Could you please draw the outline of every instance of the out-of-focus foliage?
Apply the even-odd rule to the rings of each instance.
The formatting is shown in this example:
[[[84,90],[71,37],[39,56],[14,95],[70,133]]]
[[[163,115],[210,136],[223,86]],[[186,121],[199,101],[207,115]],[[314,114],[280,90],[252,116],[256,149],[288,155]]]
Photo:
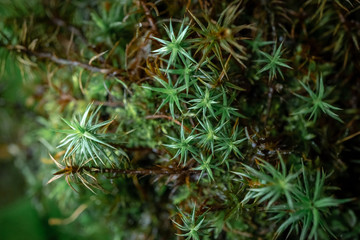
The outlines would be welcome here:
[[[360,185],[356,183],[359,175],[360,129],[360,49],[360,2],[356,0],[336,1],[319,0],[293,1],[270,0],[266,1],[233,0],[165,1],[119,0],[71,1],[49,0],[2,0],[0,4],[0,81],[1,131],[1,148],[6,150],[1,156],[14,158],[27,183],[26,188],[41,215],[56,232],[58,238],[91,239],[246,239],[359,239]]]

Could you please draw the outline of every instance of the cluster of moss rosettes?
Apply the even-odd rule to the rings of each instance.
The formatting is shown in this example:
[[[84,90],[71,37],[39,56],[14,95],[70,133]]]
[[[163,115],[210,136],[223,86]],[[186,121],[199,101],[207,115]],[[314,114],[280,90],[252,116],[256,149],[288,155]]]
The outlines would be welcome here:
[[[106,226],[110,223],[111,234],[124,239],[175,239],[176,235],[188,239],[271,239],[275,238],[326,239],[339,237],[343,239],[358,239],[360,224],[356,217],[360,207],[354,200],[358,196],[357,187],[348,188],[347,169],[352,168],[351,174],[359,174],[358,160],[354,156],[359,153],[359,95],[358,80],[360,52],[358,42],[360,31],[353,26],[360,26],[358,15],[360,4],[357,0],[341,1],[313,0],[303,1],[235,1],[159,1],[154,3],[145,1],[111,1],[88,3],[77,1],[58,6],[44,5],[49,18],[60,30],[50,45],[31,31],[19,35],[9,29],[1,33],[6,37],[1,43],[10,54],[17,50],[20,70],[42,75],[46,66],[46,81],[31,79],[49,88],[36,101],[36,111],[45,116],[40,123],[58,129],[55,137],[45,130],[37,132],[59,170],[44,189],[61,202],[65,195],[72,199],[65,208],[74,208],[82,203],[87,203],[91,223]],[[28,28],[44,27],[43,16],[28,14],[35,19]],[[58,180],[61,176],[79,195],[75,195]],[[82,9],[72,9],[75,5],[91,9],[90,14]],[[42,170],[49,176],[51,167],[44,165]],[[8,16],[8,20],[20,21],[16,16]],[[50,13],[55,10],[59,16]]]

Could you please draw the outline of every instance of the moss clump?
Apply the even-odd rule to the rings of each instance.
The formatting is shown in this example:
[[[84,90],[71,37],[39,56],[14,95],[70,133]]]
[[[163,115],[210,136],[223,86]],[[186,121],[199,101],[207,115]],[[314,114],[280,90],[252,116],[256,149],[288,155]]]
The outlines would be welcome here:
[[[360,37],[359,1],[274,1],[133,1],[28,1],[25,9],[22,0],[0,2],[0,54],[3,90],[10,84],[12,75],[20,81],[24,100],[17,101],[30,115],[32,126],[24,124],[23,143],[16,142],[23,149],[31,149],[31,160],[18,165],[29,179],[29,187],[42,207],[50,198],[57,202],[63,216],[74,216],[72,225],[62,226],[60,231],[70,231],[75,238],[163,239],[247,239],[299,238],[304,239],[358,239],[360,224],[357,219],[360,209],[356,200],[360,189],[354,182],[359,173],[359,86],[360,53],[358,41]],[[8,111],[15,99],[2,97]],[[68,220],[51,219],[50,224],[66,224]]]

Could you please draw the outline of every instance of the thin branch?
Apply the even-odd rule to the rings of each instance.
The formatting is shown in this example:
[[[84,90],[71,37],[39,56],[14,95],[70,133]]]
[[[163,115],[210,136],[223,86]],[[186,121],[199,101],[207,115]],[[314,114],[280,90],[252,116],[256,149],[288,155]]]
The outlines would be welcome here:
[[[82,204],[76,209],[70,217],[64,219],[54,218],[50,218],[48,222],[50,226],[51,225],[66,225],[71,223],[75,221],[79,216],[88,206],[86,204]]]
[[[155,22],[150,12],[150,11],[146,5],[143,1],[140,1],[141,6],[144,10],[146,17],[152,29],[155,33],[158,33],[158,30]]]
[[[201,170],[196,170],[181,168],[174,168],[176,169],[168,168],[160,168],[138,169],[125,169],[107,168],[103,168],[84,166],[78,167],[80,166],[68,166],[53,174],[54,175],[67,175],[71,173],[74,174],[79,173],[83,171],[94,173],[109,173],[127,175],[177,175],[184,174],[188,175],[193,174],[197,174],[201,172]]]
[[[355,133],[340,140],[335,143],[338,144],[339,144],[346,141],[351,139],[359,135],[360,135],[360,131],[359,131]]]
[[[97,106],[101,105],[104,106],[112,107],[116,108],[119,107],[124,107],[124,103],[122,102],[117,102],[101,101],[93,101],[93,104]]]
[[[108,76],[115,77],[121,74],[122,70],[111,68],[102,68],[90,65],[89,64],[73,60],[71,60],[60,58],[55,55],[51,53],[45,52],[38,52],[32,51],[22,46],[16,46],[5,46],[10,50],[18,51],[20,52],[30,56],[34,56],[38,58],[39,59],[44,59],[49,60],[60,65],[78,67],[82,68],[95,73],[100,73],[105,74]]]
[[[58,17],[56,17],[51,13],[49,12],[48,14],[51,21],[56,25],[60,27],[63,27],[67,29],[74,34],[79,37],[84,44],[88,45],[88,42],[83,33],[79,29],[74,26],[68,24],[63,20]]]
[[[109,75],[112,71],[113,72],[112,75],[116,75],[116,72],[112,69],[106,69],[93,66],[92,66],[88,64],[77,61],[59,58],[56,56],[50,53],[40,52],[41,53],[36,52],[32,52],[26,51],[26,53],[31,55],[35,56],[40,59],[46,59],[58,64],[63,65],[73,66],[76,67],[80,67],[95,73],[97,72]]]
[[[182,169],[171,169],[167,168],[169,169],[133,169],[128,170],[122,169],[98,169],[103,173],[108,173],[106,172],[112,173],[130,175],[177,175],[184,174],[188,175],[193,174],[197,174],[201,172],[200,170]]]

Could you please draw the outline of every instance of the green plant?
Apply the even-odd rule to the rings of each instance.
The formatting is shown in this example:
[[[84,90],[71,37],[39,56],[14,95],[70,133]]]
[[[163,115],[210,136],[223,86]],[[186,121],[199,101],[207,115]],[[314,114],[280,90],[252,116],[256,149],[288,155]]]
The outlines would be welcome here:
[[[202,231],[203,228],[207,225],[205,221],[205,213],[199,216],[196,216],[196,206],[195,204],[193,208],[191,214],[186,213],[182,212],[178,207],[179,214],[182,222],[182,224],[176,222],[176,221],[172,220],[175,225],[183,232],[186,232],[181,234],[177,234],[177,235],[186,237],[187,240],[198,240],[202,239],[199,237],[203,236]]]
[[[301,170],[295,173],[288,173],[282,156],[278,153],[279,161],[280,159],[281,171],[279,168],[275,168],[270,164],[264,160],[258,159],[260,162],[259,166],[261,167],[262,171],[255,170],[255,169],[249,166],[245,165],[244,166],[246,173],[242,172],[234,172],[238,175],[246,178],[247,180],[253,182],[249,185],[254,185],[257,187],[251,187],[242,202],[245,205],[249,200],[253,199],[260,203],[267,201],[267,209],[273,205],[280,197],[285,196],[290,209],[294,208],[294,204],[293,195],[297,191],[296,187],[296,183],[297,177],[301,174]]]
[[[167,71],[170,67],[170,66],[176,63],[177,59],[182,59],[184,62],[184,59],[188,59],[195,63],[197,63],[196,62],[189,53],[185,49],[187,44],[185,40],[188,34],[189,26],[184,27],[185,22],[183,21],[180,27],[178,34],[178,36],[176,37],[172,26],[172,22],[170,20],[169,28],[165,25],[164,24],[164,28],[170,40],[170,41],[165,40],[155,37],[152,38],[156,40],[163,44],[163,47],[160,48],[154,51],[155,54],[163,56],[166,55],[170,54],[169,61],[168,60]]]
[[[199,134],[197,138],[199,146],[206,148],[205,149],[210,149],[212,154],[214,151],[215,141],[219,139],[219,134],[224,127],[226,123],[226,122],[221,124],[218,126],[214,127],[210,121],[209,122],[208,118],[204,118],[203,122],[199,120],[198,121],[201,127],[198,130]]]
[[[162,86],[161,88],[157,88],[148,86],[143,86],[144,88],[149,89],[156,92],[159,92],[164,99],[156,111],[157,112],[166,104],[168,103],[169,105],[170,112],[172,117],[175,118],[175,114],[174,103],[181,113],[182,109],[180,105],[180,95],[183,90],[185,90],[186,86],[181,86],[173,85],[171,80],[169,76],[167,79],[167,83],[165,80],[158,76],[154,76],[154,78],[157,82],[161,84]]]
[[[195,129],[186,137],[185,136],[184,126],[182,122],[180,132],[180,139],[169,136],[167,136],[168,138],[172,140],[173,144],[164,144],[164,146],[174,149],[177,149],[177,151],[173,158],[173,159],[178,157],[180,154],[180,163],[181,161],[185,165],[187,161],[189,153],[193,155],[197,155],[199,153],[198,152],[197,148],[193,145],[197,135],[194,133]]]
[[[187,95],[189,91],[189,87],[195,82],[196,82],[198,76],[196,72],[197,72],[198,68],[192,61],[187,58],[183,62],[183,66],[179,65],[180,64],[175,64],[175,69],[159,69],[170,74],[174,75],[178,75],[177,82],[179,85],[183,82],[185,82],[186,91]]]
[[[28,183],[26,188],[42,215],[50,218],[44,226],[53,239],[205,239],[330,239],[359,240],[359,203],[349,200],[359,198],[360,187],[353,181],[359,174],[359,129],[360,96],[358,78],[359,74],[360,2],[356,0],[338,1],[317,0],[297,1],[270,0],[266,1],[233,0],[187,1],[110,0],[79,1],[1,0],[0,5],[0,130],[0,164],[3,171],[14,162]],[[1,184],[8,189],[18,189],[16,181],[5,182]],[[0,231],[0,239],[8,239],[2,235],[6,227]],[[338,121],[326,121],[327,115]],[[330,189],[338,189],[331,196]]]
[[[303,183],[299,182],[297,186],[299,187],[298,191],[294,191],[293,194],[295,202],[295,209],[287,204],[280,205],[272,207],[271,211],[276,213],[272,220],[282,221],[282,223],[277,230],[277,234],[281,234],[286,229],[290,227],[288,234],[295,230],[299,231],[297,226],[301,225],[300,235],[300,239],[318,239],[318,231],[320,227],[335,237],[327,225],[325,216],[330,214],[330,207],[336,207],[339,205],[349,201],[349,199],[336,199],[324,194],[325,189],[324,185],[326,177],[324,173],[317,171],[316,175],[316,179],[312,186],[310,185],[308,177],[305,171],[303,171]]]
[[[222,162],[223,163],[225,162],[228,166],[228,161],[227,161],[230,155],[230,154],[234,153],[237,158],[243,158],[243,156],[239,149],[241,144],[248,139],[246,137],[242,138],[238,138],[241,134],[241,130],[240,132],[237,125],[235,128],[234,128],[230,131],[228,130],[223,133],[220,139],[218,145],[217,143],[215,152],[220,152],[223,159]]]
[[[230,119],[234,117],[242,118],[246,118],[245,116],[239,113],[237,108],[232,107],[232,104],[234,100],[235,96],[235,94],[232,94],[229,100],[228,97],[227,93],[225,89],[222,89],[222,96],[223,96],[222,100],[222,104],[216,106],[217,108],[216,112],[215,113],[216,116],[221,116],[221,122],[225,122],[228,119]]]
[[[99,161],[104,167],[108,165],[103,161],[105,160],[112,165],[120,159],[110,159],[113,157],[118,158],[117,152],[122,156],[127,157],[126,153],[121,149],[117,149],[106,142],[108,135],[99,132],[100,129],[107,126],[113,121],[112,119],[98,123],[97,115],[101,106],[98,107],[95,111],[91,112],[92,104],[89,104],[82,116],[74,117],[72,122],[70,122],[65,119],[61,119],[72,129],[64,130],[60,130],[58,131],[67,135],[60,143],[59,148],[67,146],[63,159],[66,159],[74,155],[76,156],[76,160],[79,165],[82,165],[88,162],[88,160],[92,160],[97,165],[99,165]]]
[[[188,102],[193,104],[193,106],[189,108],[190,110],[194,109],[199,111],[195,114],[197,114],[202,111],[204,119],[207,115],[207,111],[209,111],[211,115],[215,118],[216,118],[215,111],[214,113],[213,106],[217,103],[216,99],[220,97],[220,95],[214,95],[216,96],[210,94],[210,91],[206,86],[204,91],[197,85],[195,85],[196,91],[197,89],[196,95],[193,99]]]
[[[281,58],[281,54],[282,55],[284,50],[281,49],[283,44],[283,41],[279,46],[278,48],[274,48],[273,51],[272,55],[262,51],[260,51],[260,54],[266,58],[262,59],[256,60],[256,62],[261,63],[265,63],[266,65],[259,70],[258,73],[259,74],[266,71],[269,71],[269,81],[273,80],[276,76],[277,72],[284,80],[284,77],[280,67],[284,67],[290,69],[292,68],[290,66],[285,63],[289,61],[287,59]]]
[[[312,91],[310,87],[301,82],[300,83],[305,90],[306,90],[310,97],[305,97],[301,95],[294,93],[296,96],[300,98],[306,102],[306,104],[303,108],[294,114],[307,114],[311,113],[309,117],[309,119],[314,119],[315,122],[318,118],[321,112],[322,112],[337,120],[341,122],[343,122],[336,113],[333,112],[333,110],[341,110],[341,108],[336,107],[329,104],[329,103],[325,102],[324,98],[326,98],[328,94],[328,92],[326,93],[325,91],[322,74],[321,76],[317,78],[316,87],[316,92]]]
[[[205,156],[201,153],[199,157],[194,157],[195,159],[199,164],[199,166],[193,169],[201,171],[199,178],[199,182],[200,180],[204,174],[205,173],[207,173],[208,178],[210,181],[214,181],[215,179],[214,180],[213,170],[218,169],[220,169],[216,166],[219,164],[214,164],[210,163],[213,162],[213,155]]]

